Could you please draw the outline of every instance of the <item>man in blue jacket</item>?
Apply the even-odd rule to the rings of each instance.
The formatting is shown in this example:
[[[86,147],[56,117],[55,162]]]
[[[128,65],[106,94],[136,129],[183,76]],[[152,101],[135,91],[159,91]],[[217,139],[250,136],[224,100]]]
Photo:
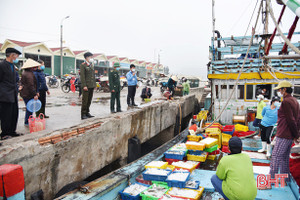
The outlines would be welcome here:
[[[137,78],[135,69],[135,65],[131,64],[130,66],[130,70],[126,75],[127,80],[128,84],[128,88],[127,103],[129,107],[134,106],[138,106],[135,104],[134,97],[135,99],[136,90],[138,86],[137,85]]]

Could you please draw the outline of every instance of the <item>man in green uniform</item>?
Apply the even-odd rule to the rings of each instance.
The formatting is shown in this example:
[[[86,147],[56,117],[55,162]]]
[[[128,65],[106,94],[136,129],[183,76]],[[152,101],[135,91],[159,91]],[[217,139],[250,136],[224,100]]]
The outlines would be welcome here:
[[[93,59],[93,54],[89,52],[88,52],[84,54],[85,62],[83,62],[80,66],[80,75],[82,91],[82,99],[81,116],[81,120],[93,117],[89,112],[91,111],[89,110],[93,96],[93,92],[95,87],[96,87],[96,83],[94,70]]]
[[[120,68],[120,63],[114,63],[114,69],[109,72],[109,85],[111,93],[111,99],[110,103],[111,107],[111,113],[116,113],[115,108],[115,101],[116,99],[117,107],[117,112],[123,112],[121,111],[120,98],[120,93],[121,89],[120,80],[119,72],[118,72]]]

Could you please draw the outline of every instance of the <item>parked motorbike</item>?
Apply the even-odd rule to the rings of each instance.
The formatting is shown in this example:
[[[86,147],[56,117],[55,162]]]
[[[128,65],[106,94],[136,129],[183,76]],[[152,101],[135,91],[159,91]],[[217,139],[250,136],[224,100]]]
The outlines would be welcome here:
[[[55,75],[51,75],[49,78],[48,83],[47,83],[49,87],[53,88],[57,88],[59,86],[59,82],[56,76]]]
[[[69,93],[71,89],[71,80],[76,78],[73,77],[68,77],[64,78],[64,79],[62,83],[61,88],[64,93]],[[78,83],[75,81],[74,82],[76,91],[79,91],[79,87],[80,87]]]

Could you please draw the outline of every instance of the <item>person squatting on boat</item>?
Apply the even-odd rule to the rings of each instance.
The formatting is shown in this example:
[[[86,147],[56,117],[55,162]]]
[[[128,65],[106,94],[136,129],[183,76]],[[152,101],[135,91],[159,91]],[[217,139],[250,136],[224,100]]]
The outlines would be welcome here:
[[[270,105],[264,107],[262,113],[263,118],[260,125],[261,135],[262,145],[262,149],[258,150],[258,152],[264,152],[266,149],[267,151],[267,152],[266,156],[269,157],[271,156],[271,138],[273,130],[274,127],[277,122],[278,117],[277,117],[280,104],[280,99],[278,96],[274,96],[271,101],[270,104]]]
[[[258,103],[257,108],[256,118],[255,119],[253,123],[253,126],[259,128],[260,126],[262,118],[263,118],[262,113],[263,109],[266,105],[266,103],[264,101],[264,96],[262,95],[258,95],[257,98]],[[260,129],[257,131],[259,131],[258,138],[261,134],[261,130]]]
[[[299,137],[299,131],[300,125],[299,120],[300,116],[299,111],[300,113],[300,108],[296,98],[291,95],[293,91],[291,82],[285,81],[281,81],[275,89],[278,90],[278,96],[284,98],[278,111],[278,124],[277,129],[275,146],[273,150],[271,159],[270,168],[270,174],[273,179],[277,173],[284,174],[289,174],[290,170],[289,169],[289,157],[291,148],[293,141],[298,144],[297,140]]]
[[[231,200],[251,199],[255,199],[257,192],[256,182],[254,177],[252,161],[248,155],[242,152],[242,142],[240,138],[236,137],[232,137],[229,141],[229,147],[231,154],[225,156],[221,159],[217,168],[216,174],[212,176],[211,181],[216,191],[220,193],[226,200],[230,199]]]

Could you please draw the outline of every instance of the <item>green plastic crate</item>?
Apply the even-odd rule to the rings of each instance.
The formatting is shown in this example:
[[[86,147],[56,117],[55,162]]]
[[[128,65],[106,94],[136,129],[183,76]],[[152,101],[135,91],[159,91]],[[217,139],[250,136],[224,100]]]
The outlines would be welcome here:
[[[214,146],[209,148],[205,148],[204,151],[211,153],[212,152],[218,150],[218,145],[216,145]]]
[[[157,200],[161,198],[162,197],[156,198],[158,197],[149,196],[145,195],[143,191],[140,195],[142,198],[142,200]],[[160,184],[156,184],[158,185],[165,188],[166,189],[167,189],[165,193],[167,193],[169,190],[171,188],[166,185]],[[150,189],[154,186],[152,184],[148,189]]]

